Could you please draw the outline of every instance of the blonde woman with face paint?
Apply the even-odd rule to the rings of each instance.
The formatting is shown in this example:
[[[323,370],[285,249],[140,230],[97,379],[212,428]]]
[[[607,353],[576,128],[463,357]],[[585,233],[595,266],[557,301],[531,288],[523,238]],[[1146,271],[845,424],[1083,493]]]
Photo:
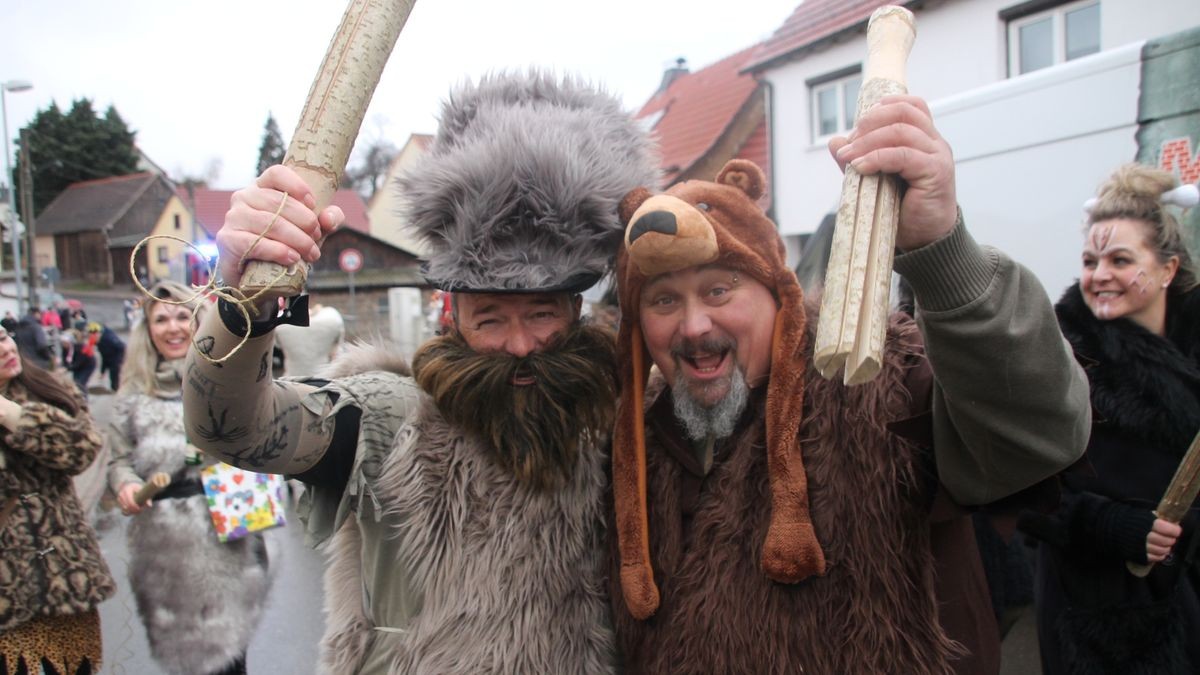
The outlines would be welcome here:
[[[1175,213],[1195,202],[1195,185],[1181,188],[1173,175],[1135,163],[1120,167],[1088,202],[1079,283],[1069,288],[1055,307],[1062,330],[1089,377],[1094,420],[1086,468],[1064,475],[1061,506],[1053,517],[1024,517],[1023,528],[1039,540],[1036,596],[1041,654],[1044,673],[1200,673],[1200,606],[1195,537],[1198,510],[1194,507],[1180,526],[1156,518],[1153,511],[1200,425],[1200,291]],[[1125,562],[1156,563],[1148,577],[1138,578],[1128,573]]]

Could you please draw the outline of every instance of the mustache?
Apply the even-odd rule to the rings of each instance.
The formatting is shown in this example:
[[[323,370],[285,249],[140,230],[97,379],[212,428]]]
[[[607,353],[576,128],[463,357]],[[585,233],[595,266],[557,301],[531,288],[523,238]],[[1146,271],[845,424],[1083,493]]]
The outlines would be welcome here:
[[[615,413],[617,385],[615,338],[611,331],[590,325],[575,325],[544,350],[521,357],[503,353],[477,353],[455,332],[429,341],[415,354],[412,370],[418,385],[430,395],[445,419],[482,440],[498,461],[521,481],[538,489],[555,488],[570,479],[576,461],[581,437],[598,438],[610,430]],[[511,379],[517,375],[534,377],[532,385],[514,386]]]
[[[700,339],[683,338],[671,346],[670,353],[674,358],[691,358],[703,353],[711,354],[734,350],[737,344],[732,338],[724,336],[720,337],[710,336]]]

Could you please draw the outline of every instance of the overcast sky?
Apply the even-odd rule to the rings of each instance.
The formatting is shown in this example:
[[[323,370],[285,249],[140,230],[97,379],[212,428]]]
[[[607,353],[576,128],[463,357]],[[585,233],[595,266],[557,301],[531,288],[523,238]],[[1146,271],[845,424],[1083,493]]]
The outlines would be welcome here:
[[[211,178],[213,188],[233,189],[252,181],[266,116],[273,112],[288,141],[313,78],[345,8],[345,0],[4,0],[0,5],[0,81],[29,80],[33,90],[6,94],[10,138],[53,100],[65,111],[75,98],[89,97],[101,114],[111,103],[136,133],[139,147],[176,180],[184,175]],[[617,95],[634,111],[655,91],[664,69],[683,56],[693,71],[771,36],[801,0],[754,0],[737,4],[721,0],[507,0],[418,0],[402,33],[364,120],[359,140],[383,137],[400,147],[411,133],[434,133],[438,107],[454,83],[497,69],[538,65],[584,75]]]

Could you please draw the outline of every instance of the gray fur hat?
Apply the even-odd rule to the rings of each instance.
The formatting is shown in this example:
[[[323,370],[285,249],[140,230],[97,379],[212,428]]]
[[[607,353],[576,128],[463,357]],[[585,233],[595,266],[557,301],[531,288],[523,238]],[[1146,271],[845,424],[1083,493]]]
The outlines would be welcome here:
[[[485,75],[477,85],[464,84],[455,90],[443,107],[438,133],[426,157],[397,181],[407,204],[407,226],[430,245],[423,270],[429,283],[444,290],[466,292],[583,291],[609,271],[624,234],[616,209],[622,197],[637,186],[657,187],[656,161],[649,141],[617,99],[576,78],[532,72]]]

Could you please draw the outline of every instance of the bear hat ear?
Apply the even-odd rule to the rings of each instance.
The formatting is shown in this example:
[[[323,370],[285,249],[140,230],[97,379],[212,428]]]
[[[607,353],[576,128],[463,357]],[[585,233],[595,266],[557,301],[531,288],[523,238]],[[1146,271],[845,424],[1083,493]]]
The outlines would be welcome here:
[[[765,174],[758,166],[749,160],[739,159],[733,159],[726,163],[717,176],[715,182],[738,188],[747,194],[751,200],[757,200],[765,194],[766,184]]]
[[[627,227],[632,217],[641,205],[653,195],[644,187],[637,187],[626,194],[621,200],[618,206],[618,213],[621,224]]]

